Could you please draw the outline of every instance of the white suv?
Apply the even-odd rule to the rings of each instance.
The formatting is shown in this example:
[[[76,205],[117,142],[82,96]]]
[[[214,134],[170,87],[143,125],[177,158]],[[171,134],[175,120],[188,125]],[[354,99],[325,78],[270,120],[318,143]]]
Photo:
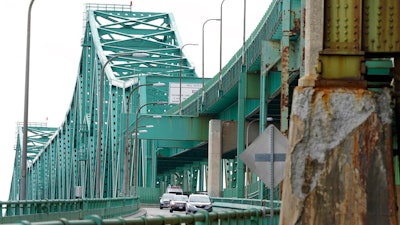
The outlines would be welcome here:
[[[166,189],[166,193],[171,193],[179,195],[182,195],[183,193],[183,191],[181,187],[179,186],[173,186],[169,185]]]
[[[186,214],[190,213],[194,213],[200,210],[205,210],[209,212],[211,212],[213,211],[212,202],[209,196],[205,194],[191,194],[189,197],[187,202],[186,203]]]
[[[175,194],[169,193],[164,193],[160,198],[160,209],[167,208],[171,207],[170,206],[170,202]]]

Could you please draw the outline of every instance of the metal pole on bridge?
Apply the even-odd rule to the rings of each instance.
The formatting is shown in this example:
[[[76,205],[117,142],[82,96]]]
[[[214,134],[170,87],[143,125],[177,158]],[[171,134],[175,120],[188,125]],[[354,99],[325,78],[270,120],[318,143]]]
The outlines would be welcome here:
[[[218,92],[218,96],[221,97],[222,93],[222,44],[223,26],[223,4],[225,1],[226,0],[222,0],[221,4],[220,5],[220,51],[219,68],[219,79]]]
[[[128,166],[130,157],[128,141],[129,137],[129,117],[130,107],[131,97],[133,93],[141,87],[146,86],[165,86],[165,83],[157,82],[159,83],[147,83],[139,85],[133,88],[130,92],[128,97],[126,115],[125,135],[124,148],[124,174],[123,195],[126,196],[130,196],[130,191],[129,185],[130,187],[129,176],[130,178],[129,170]]]
[[[179,94],[179,115],[183,114],[182,113],[182,74],[183,58],[183,48],[188,45],[196,46],[199,44],[186,43],[188,44],[184,44],[180,49],[180,77]]]
[[[101,143],[102,135],[103,113],[103,88],[104,72],[106,67],[110,62],[119,57],[137,57],[141,58],[149,56],[149,54],[148,53],[140,52],[123,52],[125,53],[120,53],[116,55],[114,55],[106,61],[102,67],[102,69],[100,75],[99,95],[98,97],[99,101],[98,112],[98,123],[97,136],[96,157],[96,192],[95,194],[96,198],[100,198],[100,177],[101,162],[100,164],[101,158]]]
[[[29,91],[29,86],[30,52],[30,41],[31,19],[31,13],[34,0],[31,0],[29,7],[28,13],[27,32],[26,58],[26,62],[25,85],[25,90],[24,111],[23,134],[23,143],[21,155],[21,171],[19,187],[19,200],[26,200],[26,180],[27,158],[27,147],[28,125]]]
[[[167,102],[148,102],[150,103],[146,103],[138,107],[136,114],[135,123],[135,134],[134,153],[134,157],[133,161],[134,165],[134,186],[133,195],[136,196],[137,196],[138,178],[138,158],[139,148],[138,141],[139,125],[138,127],[139,119],[139,115],[142,108],[149,105],[166,105],[169,103]]]
[[[204,75],[204,29],[207,22],[212,21],[221,21],[220,17],[219,19],[209,19],[204,22],[202,28],[202,96],[201,107],[203,107],[204,101],[205,93],[204,84],[205,86]]]

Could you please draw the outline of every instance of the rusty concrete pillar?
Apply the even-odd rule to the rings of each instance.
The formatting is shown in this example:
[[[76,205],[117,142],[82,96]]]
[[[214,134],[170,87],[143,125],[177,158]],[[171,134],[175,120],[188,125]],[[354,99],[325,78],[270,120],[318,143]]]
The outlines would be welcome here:
[[[289,149],[287,157],[282,197],[282,204],[280,218],[280,225],[319,225],[323,224],[338,225],[396,225],[396,208],[395,203],[391,124],[392,120],[391,98],[388,89],[380,93],[358,88],[324,88],[296,87],[293,99],[289,133]]]

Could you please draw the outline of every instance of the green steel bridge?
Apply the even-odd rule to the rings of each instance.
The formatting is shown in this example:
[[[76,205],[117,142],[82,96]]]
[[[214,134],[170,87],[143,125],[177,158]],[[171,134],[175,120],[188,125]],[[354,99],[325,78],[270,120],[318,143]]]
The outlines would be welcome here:
[[[304,22],[305,0],[274,0],[256,28],[242,46],[213,78],[205,78],[198,75],[182,51],[184,44],[180,39],[172,14],[166,13],[131,11],[130,5],[111,5],[87,4],[86,23],[78,74],[73,97],[63,123],[57,128],[48,127],[44,124],[28,124],[27,162],[21,162],[23,143],[23,125],[19,124],[13,176],[8,201],[2,203],[3,209],[7,209],[6,216],[40,221],[40,217],[24,217],[25,214],[57,212],[59,217],[72,218],[63,213],[85,209],[92,214],[98,214],[105,217],[120,216],[129,211],[138,209],[138,195],[141,203],[158,203],[159,198],[168,185],[180,185],[185,193],[208,192],[220,206],[228,199],[254,199],[256,203],[238,203],[243,205],[266,206],[265,200],[271,200],[271,188],[263,184],[254,173],[245,172],[245,164],[238,158],[245,148],[271,124],[277,127],[283,135],[288,136],[293,89],[304,74],[304,51],[305,47]],[[366,54],[364,77],[368,88],[379,90],[391,86],[394,65],[392,54]],[[210,173],[210,139],[211,135],[219,135],[221,139],[219,161],[220,174],[216,183],[221,185],[216,192],[211,192],[209,184],[216,176]],[[26,199],[20,199],[21,163],[27,163],[26,186]],[[221,131],[216,133],[211,126],[212,120],[220,123]],[[400,184],[397,155],[395,153],[396,183]],[[278,184],[273,189],[274,199],[278,201],[280,188]],[[103,212],[114,205],[121,207],[120,211]],[[270,208],[279,209],[280,202],[276,201]],[[397,151],[397,144],[394,140],[393,149]],[[345,57],[346,52],[336,58]],[[397,136],[393,131],[395,141]],[[393,121],[394,132],[396,127]]]

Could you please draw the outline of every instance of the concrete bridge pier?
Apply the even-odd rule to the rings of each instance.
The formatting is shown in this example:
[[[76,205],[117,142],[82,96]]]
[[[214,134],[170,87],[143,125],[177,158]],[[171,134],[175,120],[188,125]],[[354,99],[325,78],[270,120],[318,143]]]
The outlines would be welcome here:
[[[307,225],[334,224],[343,225],[354,224],[389,225],[396,224],[396,214],[391,129],[392,111],[390,107],[391,99],[389,90],[385,90],[381,93],[355,88],[328,88],[296,87],[293,99],[289,133],[289,149],[286,164],[280,220],[280,225]]]
[[[222,142],[223,124],[221,120],[210,120],[209,125],[209,141],[208,174],[207,190],[209,195],[213,197],[220,197],[222,189],[221,180],[221,169],[222,147]]]

